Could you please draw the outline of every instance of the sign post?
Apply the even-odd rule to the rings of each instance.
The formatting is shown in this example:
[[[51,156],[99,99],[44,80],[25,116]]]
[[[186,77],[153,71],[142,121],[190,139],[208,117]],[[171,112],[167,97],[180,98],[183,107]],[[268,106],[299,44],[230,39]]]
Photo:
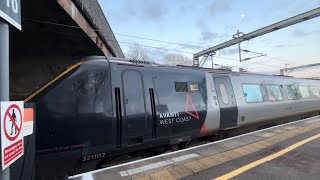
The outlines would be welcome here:
[[[9,25],[1,19],[0,20],[0,100],[3,101],[8,101],[9,99]],[[7,170],[1,171],[0,172],[0,179],[6,180],[10,180],[10,168],[5,169]]]
[[[1,0],[0,3],[0,101],[8,101],[9,99],[9,24],[10,24],[21,30],[21,1],[19,0]],[[6,168],[4,171],[0,171],[0,179],[3,180],[10,180],[10,168]]]

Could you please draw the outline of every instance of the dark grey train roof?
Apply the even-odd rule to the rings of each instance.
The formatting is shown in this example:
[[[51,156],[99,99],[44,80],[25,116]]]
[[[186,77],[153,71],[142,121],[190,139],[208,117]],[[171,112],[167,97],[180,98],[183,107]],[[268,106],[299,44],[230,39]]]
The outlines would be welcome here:
[[[155,67],[159,67],[179,69],[187,69],[195,71],[200,71],[210,73],[219,74],[238,75],[246,75],[250,76],[254,75],[272,77],[296,79],[312,80],[318,81],[320,81],[315,79],[297,78],[289,76],[271,75],[243,72],[238,72],[222,69],[217,69],[207,68],[188,66],[179,66],[181,65],[174,66],[164,65],[156,63],[152,61],[132,60],[133,59],[121,58],[114,57],[94,56],[84,58],[85,61],[101,60],[105,60],[108,59],[110,63],[126,64],[136,66],[143,66],[148,67],[152,66]]]

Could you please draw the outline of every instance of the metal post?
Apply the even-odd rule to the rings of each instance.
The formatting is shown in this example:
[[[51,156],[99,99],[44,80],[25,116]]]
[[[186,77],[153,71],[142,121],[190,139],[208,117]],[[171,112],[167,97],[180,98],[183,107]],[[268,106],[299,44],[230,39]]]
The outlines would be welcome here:
[[[241,56],[241,51],[240,42],[241,44],[240,38],[240,34],[239,30],[237,30],[238,40],[238,47],[239,53],[239,57],[240,63],[242,61]]]
[[[287,66],[290,64],[285,64],[285,69],[283,70],[287,71]]]
[[[193,60],[193,66],[195,67],[199,67],[199,58],[198,57],[194,57]]]
[[[212,69],[214,68],[213,57],[213,55],[211,55],[211,59]]]
[[[9,26],[6,22],[1,19],[0,20],[0,100],[3,101],[8,101],[9,99]],[[0,179],[3,180],[10,180],[10,166],[3,171],[0,170]],[[1,147],[1,142],[0,145]]]
[[[284,76],[284,70],[282,69],[280,69],[280,75],[283,76]]]
[[[239,58],[240,62],[242,62],[241,55],[241,49],[240,44],[241,42],[240,35],[243,35],[243,33],[238,30],[237,31],[237,32],[234,36],[233,34],[233,38],[238,40],[238,46],[239,54]]]

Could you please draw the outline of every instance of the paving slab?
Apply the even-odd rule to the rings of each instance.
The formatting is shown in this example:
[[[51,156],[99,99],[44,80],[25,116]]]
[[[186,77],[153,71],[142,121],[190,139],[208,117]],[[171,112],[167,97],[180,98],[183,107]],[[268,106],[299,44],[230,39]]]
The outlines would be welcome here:
[[[270,161],[268,161],[246,171],[242,172],[238,175],[232,177],[232,179],[238,180],[259,179],[266,180],[273,179],[280,180],[303,179],[320,180],[320,137],[303,145],[281,156]],[[246,165],[251,164],[276,153],[290,146],[307,138],[320,134],[320,129],[318,128],[300,136],[289,139],[283,142],[248,155],[216,166],[186,177],[181,179],[200,179],[207,180],[218,179],[233,172],[241,171]]]

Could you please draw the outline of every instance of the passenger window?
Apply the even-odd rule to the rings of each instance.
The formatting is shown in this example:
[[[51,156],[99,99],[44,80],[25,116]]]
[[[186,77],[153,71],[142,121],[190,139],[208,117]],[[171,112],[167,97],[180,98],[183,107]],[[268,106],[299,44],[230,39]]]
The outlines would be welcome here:
[[[318,87],[314,86],[310,86],[310,88],[312,92],[315,97],[320,97],[320,93]]]
[[[265,101],[263,99],[262,93],[260,87],[260,85],[246,84],[244,85],[242,85],[243,90],[246,102],[248,103],[257,102],[261,102]]]
[[[227,105],[228,103],[229,105],[229,102],[228,93],[226,88],[224,84],[222,82],[219,87],[220,88],[221,96],[223,103]]]
[[[280,87],[279,85],[266,85],[267,92],[269,97],[270,101],[279,101],[283,100],[283,97],[281,92]]]
[[[176,92],[188,92],[188,89],[187,82],[175,82],[175,88]]]
[[[298,99],[300,98],[300,94],[298,92],[297,88],[293,85],[286,85],[285,88],[285,90],[289,100],[293,100]]]
[[[311,98],[310,94],[308,90],[308,87],[306,86],[298,86],[299,88],[299,90],[303,99]]]

